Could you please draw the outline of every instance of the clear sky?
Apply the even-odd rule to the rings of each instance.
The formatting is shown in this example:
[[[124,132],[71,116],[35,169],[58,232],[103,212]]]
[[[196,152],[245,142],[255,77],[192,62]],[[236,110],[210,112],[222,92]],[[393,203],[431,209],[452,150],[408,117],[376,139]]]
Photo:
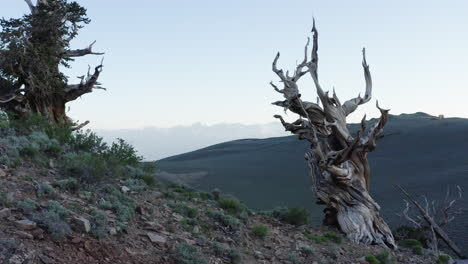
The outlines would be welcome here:
[[[358,121],[364,113],[376,117],[375,99],[394,114],[422,111],[437,115],[468,117],[468,1],[405,1],[401,0],[387,1],[354,0],[350,1],[278,0],[184,0],[172,1],[150,0],[118,1],[77,0],[87,8],[92,23],[83,29],[78,37],[72,44],[74,48],[81,48],[96,40],[95,51],[106,51],[104,69],[101,80],[107,92],[97,90],[70,104],[70,116],[76,119],[92,121],[90,128],[137,128],[150,126],[167,127],[196,123],[265,123],[273,121],[272,115],[283,112],[269,103],[283,98],[267,84],[278,79],[271,71],[271,63],[276,51],[281,51],[280,67],[293,69],[296,62],[302,59],[303,47],[312,25],[312,16],[316,18],[319,35],[319,77],[323,87],[330,90],[333,85],[342,101],[364,92],[364,81],[361,64],[361,50],[365,45],[374,83],[373,101],[360,108],[349,120]],[[5,17],[17,17],[29,10],[23,0],[10,0],[2,2],[1,15]],[[73,77],[84,74],[88,64],[97,65],[101,57],[87,57],[78,60],[68,74]],[[300,86],[304,98],[315,101],[315,90],[308,75]]]

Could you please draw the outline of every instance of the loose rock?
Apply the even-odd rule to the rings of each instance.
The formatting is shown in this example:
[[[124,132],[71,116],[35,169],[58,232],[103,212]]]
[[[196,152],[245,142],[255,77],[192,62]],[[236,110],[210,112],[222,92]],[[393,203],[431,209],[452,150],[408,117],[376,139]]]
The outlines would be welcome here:
[[[166,238],[162,236],[155,233],[149,232],[148,231],[147,235],[151,242],[153,243],[162,244],[166,243]]]
[[[34,222],[26,219],[25,220],[21,220],[15,221],[15,223],[17,226],[19,228],[23,230],[32,230],[36,228],[37,226],[38,225]]]
[[[6,218],[10,216],[11,216],[11,209],[7,208],[3,208],[5,209],[0,210],[0,218]]]
[[[86,219],[81,217],[77,217],[73,218],[73,223],[75,228],[82,232],[88,233],[91,229],[91,225],[89,221],[89,220]]]

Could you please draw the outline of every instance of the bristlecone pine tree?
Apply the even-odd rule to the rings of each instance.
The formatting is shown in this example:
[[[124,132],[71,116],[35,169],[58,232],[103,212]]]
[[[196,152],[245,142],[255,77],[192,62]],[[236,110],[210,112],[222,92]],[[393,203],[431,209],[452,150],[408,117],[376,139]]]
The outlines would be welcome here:
[[[365,244],[377,244],[392,248],[396,248],[393,236],[387,224],[379,214],[380,206],[369,196],[369,188],[370,170],[366,154],[376,149],[376,140],[383,137],[383,128],[388,118],[388,110],[382,109],[376,104],[381,114],[380,118],[365,136],[365,115],[362,120],[360,129],[354,137],[347,128],[346,117],[357,109],[359,105],[369,102],[371,98],[372,86],[371,76],[365,55],[365,50],[363,50],[363,64],[366,87],[364,98],[359,96],[347,101],[342,104],[334,92],[331,98],[320,86],[317,72],[318,64],[318,33],[314,23],[312,31],[313,37],[313,45],[310,62],[308,57],[309,38],[305,47],[304,59],[296,68],[292,76],[287,72],[277,68],[277,64],[280,54],[278,53],[273,62],[272,69],[284,85],[284,89],[279,89],[275,84],[271,83],[274,89],[283,95],[286,100],[272,103],[299,115],[299,119],[289,124],[279,115],[275,115],[281,122],[287,131],[299,135],[299,139],[308,140],[311,144],[311,149],[306,153],[305,157],[310,169],[312,188],[317,198],[317,202],[326,206],[324,223],[328,225],[336,225],[352,241]],[[314,82],[321,105],[302,100],[297,84],[298,80],[306,74],[310,74]]]
[[[84,94],[92,92],[96,88],[103,89],[97,81],[102,69],[102,63],[91,72],[88,68],[88,74],[80,77],[81,81],[77,84],[68,84],[68,78],[60,71],[60,67],[70,67],[69,63],[76,57],[88,55],[103,55],[92,51],[93,43],[86,48],[74,50],[70,49],[70,43],[77,35],[79,29],[90,22],[86,14],[86,9],[75,2],[67,2],[67,0],[37,0],[36,5],[30,0],[25,0],[31,12],[18,19],[0,19],[1,30],[0,35],[0,107],[15,114],[20,117],[30,113],[38,114],[46,118],[54,125],[61,126],[69,123],[65,110],[65,105]]]

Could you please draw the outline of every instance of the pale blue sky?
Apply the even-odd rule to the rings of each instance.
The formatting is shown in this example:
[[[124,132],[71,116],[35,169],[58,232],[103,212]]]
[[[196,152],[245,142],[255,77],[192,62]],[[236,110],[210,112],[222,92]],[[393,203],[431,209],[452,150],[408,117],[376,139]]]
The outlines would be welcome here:
[[[335,86],[338,95],[343,101],[365,91],[361,62],[361,49],[365,45],[374,82],[373,101],[360,108],[349,120],[358,121],[364,113],[376,117],[375,98],[394,114],[422,111],[437,115],[468,117],[468,1],[311,1],[242,0],[232,1],[210,0],[181,0],[177,1],[141,0],[128,1],[78,0],[87,10],[92,23],[82,30],[79,36],[71,45],[80,49],[96,39],[95,51],[106,51],[104,69],[101,80],[107,92],[98,90],[79,99],[71,105],[70,117],[91,121],[90,128],[135,128],[151,126],[166,127],[196,123],[265,123],[273,121],[272,115],[283,112],[269,103],[283,98],[268,86],[269,80],[278,81],[271,71],[271,62],[276,52],[281,51],[280,66],[286,69],[294,67],[296,61],[302,59],[303,48],[312,24],[312,15],[316,18],[319,34],[319,75],[323,88],[330,89]],[[5,17],[17,17],[28,10],[23,0],[10,0],[2,4],[1,15]],[[70,76],[82,75],[87,70],[87,64],[96,65],[101,57],[87,57],[76,62]],[[300,86],[304,98],[315,101],[315,91],[308,75]]]

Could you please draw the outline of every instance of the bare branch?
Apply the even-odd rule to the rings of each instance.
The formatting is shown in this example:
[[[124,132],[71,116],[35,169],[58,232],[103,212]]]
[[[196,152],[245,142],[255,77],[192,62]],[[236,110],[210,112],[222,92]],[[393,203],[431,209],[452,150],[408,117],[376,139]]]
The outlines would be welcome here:
[[[388,114],[389,110],[380,108],[377,100],[376,105],[376,106],[379,110],[381,114],[381,116],[379,120],[369,132],[367,136],[366,137],[362,139],[362,143],[364,146],[365,151],[369,152],[374,150],[376,147],[376,141],[384,136],[384,132],[383,129],[386,124],[388,120]]]
[[[404,193],[407,198],[411,200],[416,207],[420,212],[422,218],[428,223],[431,228],[433,228],[437,235],[441,237],[444,242],[448,245],[457,256],[463,259],[465,257],[458,247],[457,246],[440,227],[428,213],[417,201],[412,198],[410,194],[399,185],[396,186]]]
[[[36,10],[36,5],[35,7],[31,0],[25,0],[25,1],[29,7],[31,11],[31,13],[34,13]]]
[[[89,55],[103,55],[106,53],[100,52],[93,52],[92,49],[93,45],[97,42],[95,41],[93,41],[88,47],[84,49],[70,50],[69,50],[65,52],[64,56],[69,58],[74,57],[79,57]]]
[[[364,98],[361,98],[359,94],[358,97],[351,99],[347,101],[343,104],[343,108],[346,116],[355,111],[359,105],[369,102],[371,98],[372,94],[372,80],[369,68],[369,66],[367,63],[365,53],[365,49],[364,47],[362,51],[363,55],[363,59],[362,64],[364,70],[364,74],[366,85],[366,89],[365,93]]]
[[[416,227],[421,228],[421,224],[419,223],[408,215],[408,212],[410,208],[408,201],[404,200],[405,204],[405,208],[402,213],[405,219],[414,224]]]
[[[312,30],[313,36],[313,45],[311,55],[311,60],[308,64],[309,68],[309,71],[314,82],[317,92],[317,94],[322,102],[322,103],[325,107],[326,102],[324,102],[324,99],[326,95],[320,85],[318,79],[318,32],[315,25],[315,18],[313,21],[313,26]]]
[[[67,101],[72,101],[84,94],[92,92],[93,89],[106,89],[99,86],[101,84],[97,82],[97,81],[101,72],[102,72],[103,64],[102,66],[103,61],[104,60],[102,60],[100,65],[96,66],[93,75],[92,73],[91,75],[89,70],[86,78],[82,77],[78,77],[82,80],[79,84],[71,85],[66,86],[64,90]]]
[[[78,125],[71,128],[72,131],[76,131],[81,129],[90,123],[90,121],[86,121],[83,123]]]

